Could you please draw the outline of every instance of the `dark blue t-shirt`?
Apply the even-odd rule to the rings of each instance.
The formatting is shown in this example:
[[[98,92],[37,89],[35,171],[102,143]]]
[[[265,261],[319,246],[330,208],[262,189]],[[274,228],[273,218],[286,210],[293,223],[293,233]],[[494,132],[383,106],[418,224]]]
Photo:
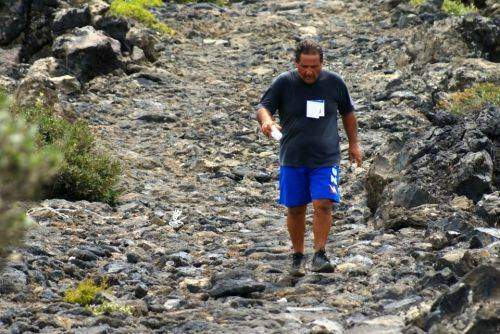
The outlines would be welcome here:
[[[337,110],[342,116],[354,110],[353,102],[349,95],[347,87],[341,77],[336,73],[323,70],[314,84],[307,84],[301,79],[297,71],[293,70],[280,74],[266,91],[257,108],[265,107],[273,116],[278,111],[283,134],[280,144],[280,166],[308,167],[312,168],[332,166],[340,163],[340,152],[339,137],[337,127]],[[320,101],[324,101],[324,117],[316,118],[307,117],[307,101]]]

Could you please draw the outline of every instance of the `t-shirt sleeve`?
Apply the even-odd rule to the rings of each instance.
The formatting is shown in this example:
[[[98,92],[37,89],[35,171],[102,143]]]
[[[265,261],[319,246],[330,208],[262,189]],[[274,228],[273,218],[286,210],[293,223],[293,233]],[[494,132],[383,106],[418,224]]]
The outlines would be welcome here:
[[[339,112],[341,115],[345,115],[355,110],[355,105],[350,95],[347,87],[344,81],[340,78],[339,79],[340,100],[339,103]]]
[[[280,104],[282,96],[282,83],[283,79],[282,76],[278,76],[272,83],[268,89],[266,90],[257,106],[257,110],[263,107],[267,109],[272,115],[274,115]]]

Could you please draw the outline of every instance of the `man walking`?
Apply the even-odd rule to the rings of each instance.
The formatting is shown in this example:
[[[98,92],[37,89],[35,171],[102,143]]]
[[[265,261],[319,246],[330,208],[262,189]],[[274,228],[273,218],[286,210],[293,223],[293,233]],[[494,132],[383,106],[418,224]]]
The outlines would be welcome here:
[[[295,51],[295,61],[296,69],[279,75],[264,94],[257,108],[257,116],[262,132],[270,138],[273,127],[282,129],[283,136],[280,142],[280,203],[287,207],[287,225],[293,248],[291,275],[300,276],[305,274],[304,238],[305,230],[305,219],[307,204],[312,201],[314,212],[313,223],[314,245],[314,254],[310,270],[317,272],[332,272],[333,268],[325,253],[325,248],[332,221],[332,212],[333,202],[339,203],[341,198],[338,187],[340,174],[339,164],[340,160],[340,148],[337,127],[337,111],[340,115],[349,141],[349,158],[360,166],[362,162],[362,155],[357,140],[357,122],[354,113],[354,106],[344,82],[338,74],[322,69],[323,53],[321,46],[312,40],[306,40],[299,43]],[[278,110],[281,127],[272,119]]]

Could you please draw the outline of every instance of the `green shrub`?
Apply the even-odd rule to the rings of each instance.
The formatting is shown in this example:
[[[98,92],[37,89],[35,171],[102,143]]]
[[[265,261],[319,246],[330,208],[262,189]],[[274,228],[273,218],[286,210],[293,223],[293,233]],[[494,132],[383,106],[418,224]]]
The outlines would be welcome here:
[[[174,34],[174,30],[158,20],[147,8],[150,7],[158,7],[163,5],[162,0],[113,0],[110,7],[111,14],[135,19],[149,27],[166,34]]]
[[[78,284],[78,286],[74,289],[69,289],[65,291],[64,301],[71,303],[78,304],[82,306],[87,306],[91,304],[95,299],[98,293],[105,291],[108,287],[105,281],[98,285],[91,279],[86,279]]]
[[[414,6],[419,6],[423,4],[426,0],[410,0],[410,4]]]
[[[37,106],[23,109],[19,112],[29,123],[37,125],[37,143],[40,148],[49,148],[61,152],[63,156],[63,161],[55,177],[45,184],[43,188],[47,197],[65,198],[71,200],[80,200],[99,201],[114,204],[119,192],[116,187],[121,171],[119,163],[111,158],[109,154],[97,151],[95,147],[95,140],[86,122],[80,120],[74,123],[68,121],[55,115],[51,110]]]
[[[463,4],[460,0],[444,0],[442,7],[443,11],[450,14],[459,16],[467,14],[472,12],[476,12],[477,8],[473,5],[472,4],[468,6]],[[426,1],[424,0],[410,0],[410,4],[417,7],[421,5]]]
[[[32,199],[38,193],[41,182],[51,177],[55,173],[62,157],[54,150],[50,148],[38,149],[36,142],[36,130],[21,119],[12,116],[8,110],[9,100],[6,93],[0,90],[0,269],[11,248],[19,244],[24,230],[29,221],[23,212],[14,205],[15,201]]]
[[[443,6],[442,7],[443,11],[450,14],[459,16],[467,14],[472,12],[476,12],[477,8],[473,5],[468,6],[463,4],[463,3],[458,0],[444,0]]]
[[[464,115],[467,113],[479,111],[487,106],[487,105],[500,106],[500,86],[492,83],[481,83],[473,86],[460,92],[457,92],[450,94],[447,100],[443,100],[438,103],[438,107],[444,108],[457,115]]]

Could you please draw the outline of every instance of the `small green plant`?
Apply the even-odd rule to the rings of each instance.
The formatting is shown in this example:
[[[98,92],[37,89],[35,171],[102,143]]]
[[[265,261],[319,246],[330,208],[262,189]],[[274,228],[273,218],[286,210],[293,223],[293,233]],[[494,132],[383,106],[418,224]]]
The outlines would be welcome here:
[[[163,5],[162,0],[113,0],[110,7],[110,11],[112,15],[126,17],[134,19],[144,24],[149,27],[159,31],[163,33],[171,35],[174,34],[174,30],[158,20],[148,9],[151,7],[158,7]]]
[[[479,83],[460,92],[452,93],[446,101],[444,100],[439,101],[438,107],[444,108],[457,115],[465,115],[466,113],[479,111],[487,106],[487,105],[500,106],[500,86],[492,83]]]
[[[476,12],[477,8],[472,4],[468,6],[463,4],[463,3],[458,0],[444,0],[442,8],[444,12],[454,15],[461,16],[472,12]]]
[[[442,10],[447,13],[453,15],[461,16],[472,12],[476,12],[477,8],[473,5],[472,4],[468,6],[463,4],[461,1],[457,0],[444,0],[442,7]],[[417,7],[422,5],[425,1],[426,0],[410,0],[410,4]]]
[[[118,162],[112,159],[109,154],[97,151],[95,147],[95,140],[86,122],[80,120],[72,123],[54,114],[51,110],[38,106],[20,109],[20,114],[28,123],[37,125],[37,144],[42,149],[48,148],[62,153],[63,161],[56,175],[46,183],[43,188],[47,197],[56,197],[74,200],[80,200],[99,201],[114,204],[119,192],[116,187],[121,173],[121,168]]]
[[[123,314],[128,315],[132,315],[133,309],[133,307],[126,305],[119,304],[112,302],[106,302],[102,304],[95,306],[90,306],[89,308],[92,313],[94,316],[103,315],[109,315],[115,313]]]
[[[92,279],[86,279],[78,284],[78,286],[74,289],[70,289],[65,292],[64,301],[71,303],[78,304],[82,306],[87,306],[91,304],[95,300],[96,296],[99,292],[105,291],[108,287],[106,281],[101,282],[98,286]]]

